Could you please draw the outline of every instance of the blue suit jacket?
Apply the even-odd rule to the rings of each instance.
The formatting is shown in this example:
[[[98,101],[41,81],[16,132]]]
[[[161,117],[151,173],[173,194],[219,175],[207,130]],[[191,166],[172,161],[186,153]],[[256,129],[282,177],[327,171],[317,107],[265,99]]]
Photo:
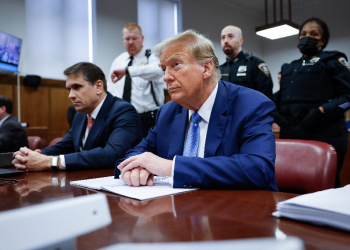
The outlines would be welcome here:
[[[66,170],[85,170],[94,169],[113,168],[116,161],[124,156],[127,150],[136,145],[142,140],[142,131],[139,117],[133,106],[129,103],[119,98],[113,96],[107,92],[107,96],[91,128],[82,151],[80,151],[81,140],[82,136],[85,132],[87,124],[87,116],[79,112],[76,113],[72,126],[68,133],[59,143],[54,146],[43,149],[42,153],[46,155],[56,155],[65,154]]]
[[[272,132],[273,113],[275,109],[275,104],[262,94],[256,91],[230,83],[219,81],[218,90],[211,115],[206,138],[204,158],[182,156],[184,144],[186,128],[188,120],[188,110],[173,102],[169,102],[161,107],[158,112],[156,125],[142,142],[134,148],[128,151],[125,158],[148,151],[166,159],[173,159],[176,155],[174,171],[174,188],[186,187],[233,189],[251,189],[278,190],[275,175],[274,163],[275,159],[275,136]]]

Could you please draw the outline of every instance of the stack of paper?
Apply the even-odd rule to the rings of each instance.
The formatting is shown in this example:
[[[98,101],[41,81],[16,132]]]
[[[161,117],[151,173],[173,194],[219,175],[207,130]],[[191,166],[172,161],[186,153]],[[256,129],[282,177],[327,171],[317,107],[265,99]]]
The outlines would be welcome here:
[[[105,177],[97,178],[75,181],[71,181],[70,184],[76,186],[94,189],[107,191],[121,195],[141,200],[151,199],[154,198],[169,195],[190,191],[195,189],[173,188],[169,181],[169,177],[154,177],[154,186],[148,186],[132,187],[128,186],[125,182],[120,179],[114,179],[114,176]]]
[[[277,212],[273,213],[274,216],[279,217],[286,217],[292,219],[304,221],[319,225],[329,226],[344,230],[350,231],[350,184],[342,188],[331,189],[303,195],[281,202],[277,203]]]

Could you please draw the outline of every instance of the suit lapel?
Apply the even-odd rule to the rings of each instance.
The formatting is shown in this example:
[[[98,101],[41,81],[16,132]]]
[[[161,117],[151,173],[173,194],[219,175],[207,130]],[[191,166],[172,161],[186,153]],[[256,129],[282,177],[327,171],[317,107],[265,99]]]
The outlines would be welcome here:
[[[105,123],[106,120],[109,114],[111,105],[113,104],[113,96],[107,92],[107,96],[96,118],[93,123],[93,125],[90,130],[84,146],[83,149],[85,150],[89,150],[93,148],[93,145]]]
[[[227,109],[227,104],[226,99],[227,99],[225,86],[219,81],[218,85],[218,89],[217,93],[213,107],[208,128],[205,149],[204,157],[211,157],[216,155],[216,152],[223,138],[228,119],[225,113]]]
[[[175,155],[181,155],[183,154],[184,140],[188,119],[188,110],[184,108],[182,108],[182,112],[176,115],[172,124],[172,127],[171,132],[172,130],[171,142],[169,148],[168,155],[169,157],[173,157]]]

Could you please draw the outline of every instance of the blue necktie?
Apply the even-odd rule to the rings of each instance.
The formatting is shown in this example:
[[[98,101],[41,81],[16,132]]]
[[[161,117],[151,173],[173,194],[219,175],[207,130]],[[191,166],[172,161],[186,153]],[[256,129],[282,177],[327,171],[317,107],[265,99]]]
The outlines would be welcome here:
[[[200,131],[198,122],[202,119],[198,113],[196,112],[192,114],[191,124],[190,127],[186,140],[183,152],[183,156],[187,156],[192,157],[198,156],[197,155],[199,145],[200,135]]]

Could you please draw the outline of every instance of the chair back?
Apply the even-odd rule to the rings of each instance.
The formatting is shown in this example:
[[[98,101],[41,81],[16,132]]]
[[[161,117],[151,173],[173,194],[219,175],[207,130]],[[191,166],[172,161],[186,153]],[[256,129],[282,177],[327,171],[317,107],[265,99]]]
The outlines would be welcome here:
[[[335,180],[337,165],[337,155],[334,147],[326,143],[322,142],[307,140],[281,139],[276,139],[276,152],[275,173],[278,187],[281,192],[300,193],[309,193],[336,187],[335,186]]]
[[[62,140],[62,137],[57,137],[59,138],[54,138],[49,144],[48,146],[51,147],[49,146],[53,146]]]
[[[29,148],[32,150],[39,149],[41,142],[41,138],[38,136],[28,136],[27,139],[28,137]]]

